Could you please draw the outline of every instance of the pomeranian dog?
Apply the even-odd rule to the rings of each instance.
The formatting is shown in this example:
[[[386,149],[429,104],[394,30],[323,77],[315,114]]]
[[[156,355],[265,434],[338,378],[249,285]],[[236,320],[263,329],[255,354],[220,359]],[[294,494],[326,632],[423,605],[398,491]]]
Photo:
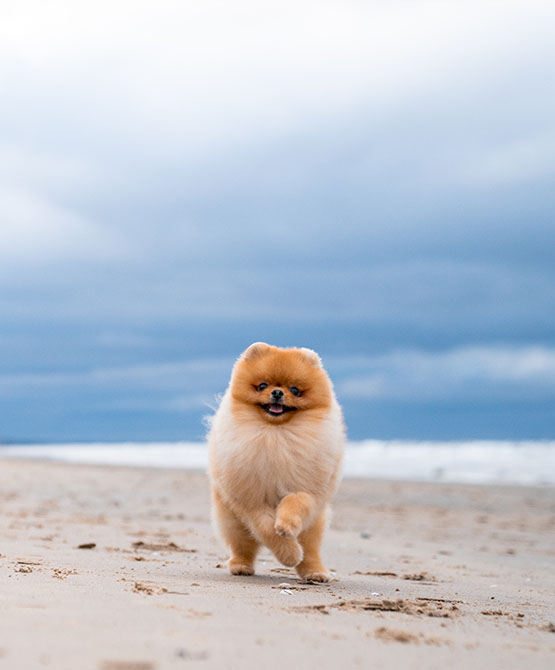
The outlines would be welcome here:
[[[339,483],[345,436],[343,417],[330,380],[317,353],[307,348],[281,348],[258,342],[251,345],[238,359],[233,369],[229,386],[213,419],[209,435],[210,469],[214,515],[224,540],[230,549],[229,569],[233,575],[253,575],[255,557],[261,545],[268,547],[283,565],[294,568],[305,581],[327,582],[330,576],[320,558],[320,548],[326,524],[327,507]]]

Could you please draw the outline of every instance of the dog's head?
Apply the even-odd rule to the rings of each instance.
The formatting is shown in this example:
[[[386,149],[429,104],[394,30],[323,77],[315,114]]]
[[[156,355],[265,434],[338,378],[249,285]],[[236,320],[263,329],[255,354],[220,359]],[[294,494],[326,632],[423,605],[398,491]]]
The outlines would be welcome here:
[[[247,412],[270,424],[282,424],[295,420],[299,415],[329,409],[332,399],[331,384],[318,356],[314,351],[304,348],[295,348],[283,349],[260,342],[251,345],[241,356],[234,367],[231,383],[232,407],[234,411]]]

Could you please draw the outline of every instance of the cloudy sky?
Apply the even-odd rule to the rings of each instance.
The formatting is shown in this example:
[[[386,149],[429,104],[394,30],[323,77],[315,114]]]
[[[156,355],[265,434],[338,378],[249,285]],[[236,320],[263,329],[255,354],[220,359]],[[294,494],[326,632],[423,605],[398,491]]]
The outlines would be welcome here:
[[[0,6],[0,440],[202,439],[202,418],[226,384],[232,359],[253,340],[317,348],[331,371],[353,438],[555,438],[555,83],[554,7],[552,2],[297,0],[293,2],[222,1],[86,2],[17,0]]]

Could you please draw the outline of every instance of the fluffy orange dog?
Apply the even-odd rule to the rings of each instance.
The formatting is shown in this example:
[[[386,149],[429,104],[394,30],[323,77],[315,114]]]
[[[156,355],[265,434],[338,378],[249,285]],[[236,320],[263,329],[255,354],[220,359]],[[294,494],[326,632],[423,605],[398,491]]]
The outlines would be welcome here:
[[[316,353],[308,349],[282,349],[263,343],[255,343],[244,352],[234,366],[230,384],[213,419],[209,437],[213,508],[223,537],[231,551],[229,566],[232,575],[254,575],[254,561],[261,544],[266,545],[283,565],[294,567],[303,579],[314,581],[329,581],[329,575],[320,557],[320,548],[326,521],[326,508],[339,483],[344,443],[344,425],[341,411],[334,394],[332,385]]]

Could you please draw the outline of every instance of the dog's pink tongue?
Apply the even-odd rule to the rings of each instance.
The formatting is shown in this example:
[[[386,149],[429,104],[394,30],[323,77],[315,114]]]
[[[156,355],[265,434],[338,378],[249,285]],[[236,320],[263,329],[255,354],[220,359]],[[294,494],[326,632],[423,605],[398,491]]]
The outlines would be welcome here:
[[[277,404],[271,404],[269,408],[270,412],[274,413],[275,414],[279,414],[283,413],[283,408],[281,405]]]

